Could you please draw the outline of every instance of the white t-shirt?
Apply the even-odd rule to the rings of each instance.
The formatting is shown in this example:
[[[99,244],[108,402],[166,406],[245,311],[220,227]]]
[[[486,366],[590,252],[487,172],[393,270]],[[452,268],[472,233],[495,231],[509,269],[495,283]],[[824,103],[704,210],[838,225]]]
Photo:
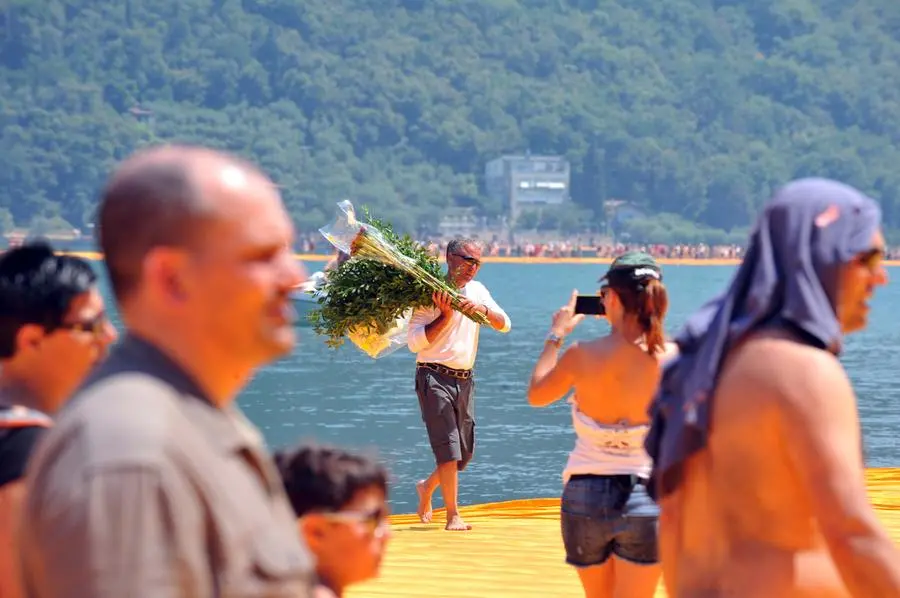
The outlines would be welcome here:
[[[436,363],[455,369],[467,370],[472,368],[475,362],[480,326],[461,313],[454,310],[450,316],[450,323],[432,343],[428,342],[424,328],[440,316],[440,310],[434,306],[417,309],[409,321],[408,342],[408,349],[417,355],[417,361]],[[511,327],[511,321],[503,309],[495,302],[487,288],[480,282],[472,280],[460,290],[461,294],[476,304],[486,305],[492,312],[503,315],[504,325],[500,332],[507,333]]]

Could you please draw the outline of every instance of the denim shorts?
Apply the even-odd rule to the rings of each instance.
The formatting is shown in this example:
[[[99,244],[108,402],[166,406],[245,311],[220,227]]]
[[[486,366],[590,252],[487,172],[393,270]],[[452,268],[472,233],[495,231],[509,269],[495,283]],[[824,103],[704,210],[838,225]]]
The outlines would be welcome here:
[[[567,563],[576,567],[587,567],[603,564],[613,555],[635,564],[654,564],[658,562],[658,548],[657,541],[659,508],[649,496],[643,483],[633,483],[637,478],[626,475],[574,475],[568,481],[563,492],[561,504],[561,528]]]

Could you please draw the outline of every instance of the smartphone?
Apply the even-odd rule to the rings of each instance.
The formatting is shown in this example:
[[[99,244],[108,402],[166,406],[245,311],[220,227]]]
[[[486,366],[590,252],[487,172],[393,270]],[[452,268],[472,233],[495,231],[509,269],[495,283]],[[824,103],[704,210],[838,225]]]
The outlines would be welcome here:
[[[601,296],[597,295],[577,295],[574,310],[574,314],[597,315],[605,315],[605,308]]]

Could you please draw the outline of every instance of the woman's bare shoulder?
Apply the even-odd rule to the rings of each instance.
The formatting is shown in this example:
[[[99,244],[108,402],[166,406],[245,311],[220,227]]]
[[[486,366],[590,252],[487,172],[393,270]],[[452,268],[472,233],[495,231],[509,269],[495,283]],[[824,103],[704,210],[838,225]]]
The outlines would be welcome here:
[[[581,352],[591,354],[596,356],[600,353],[608,352],[615,347],[615,339],[610,335],[603,336],[589,339],[579,340],[576,344]]]
[[[611,348],[610,336],[599,337],[586,339],[581,339],[571,344],[567,352],[571,354],[573,365],[578,364],[579,369],[584,364],[589,364],[589,367],[596,368],[599,362],[609,355]]]

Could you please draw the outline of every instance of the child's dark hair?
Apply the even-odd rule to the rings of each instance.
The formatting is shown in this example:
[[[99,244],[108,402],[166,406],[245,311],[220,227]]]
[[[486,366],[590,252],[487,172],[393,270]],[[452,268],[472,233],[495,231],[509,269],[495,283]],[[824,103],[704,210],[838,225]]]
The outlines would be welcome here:
[[[388,494],[388,474],[385,467],[369,457],[335,447],[309,444],[305,444],[291,450],[276,451],[274,458],[290,502],[298,518],[312,511],[338,511],[353,499],[357,492],[374,487]]]

